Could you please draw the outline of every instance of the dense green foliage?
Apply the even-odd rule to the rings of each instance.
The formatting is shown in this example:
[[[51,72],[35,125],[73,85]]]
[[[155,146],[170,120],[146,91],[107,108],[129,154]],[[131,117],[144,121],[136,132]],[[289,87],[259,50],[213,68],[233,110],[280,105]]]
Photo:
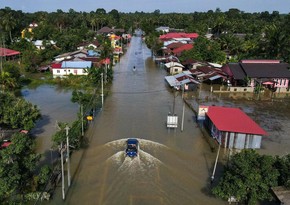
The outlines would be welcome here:
[[[26,134],[17,133],[12,136],[11,140],[11,144],[6,148],[0,150],[0,204],[25,204],[24,196],[29,193],[33,192],[37,190],[41,190],[46,181],[50,171],[45,168],[41,170],[39,175],[36,175],[36,171],[37,165],[40,159],[40,155],[35,154],[34,149],[34,140]]]
[[[40,117],[40,112],[38,108],[30,103],[21,98],[18,98],[13,95],[9,93],[0,93],[0,125],[10,128],[17,128],[29,130],[33,128],[35,124],[35,123]]]
[[[239,153],[234,155],[230,160],[229,164],[225,168],[223,175],[217,186],[213,187],[213,193],[217,196],[223,199],[227,200],[231,197],[233,197],[239,201],[248,204],[256,205],[258,201],[271,200],[272,196],[269,191],[271,187],[280,186],[288,186],[290,181],[290,167],[290,155],[282,157],[275,157],[264,155],[260,155],[254,150],[244,150]]]
[[[255,58],[280,59],[289,62],[290,34],[289,30],[290,26],[290,14],[280,14],[276,11],[269,13],[268,11],[256,13],[247,13],[234,8],[224,12],[217,8],[215,11],[211,10],[204,12],[182,13],[162,13],[158,10],[148,13],[143,12],[127,13],[120,12],[115,9],[109,12],[101,8],[95,10],[90,12],[77,12],[71,9],[67,12],[60,10],[50,13],[42,11],[31,13],[24,13],[21,11],[14,11],[7,7],[0,10],[0,15],[3,19],[0,24],[0,28],[4,31],[6,45],[13,46],[20,37],[20,32],[28,27],[28,25],[34,22],[38,24],[32,33],[26,32],[26,37],[35,40],[40,39],[49,41],[54,40],[57,44],[57,48],[50,48],[45,53],[61,53],[75,50],[78,44],[83,41],[92,40],[96,35],[96,31],[105,26],[119,28],[123,28],[127,31],[131,32],[137,28],[141,28],[150,39],[146,42],[153,51],[158,49],[154,48],[159,44],[158,39],[152,41],[152,37],[151,33],[155,33],[155,28],[161,26],[167,26],[171,28],[182,30],[186,32],[195,32],[202,36],[208,33],[212,33],[220,45],[221,50],[226,50],[232,56],[238,59],[245,58]],[[239,37],[235,34],[244,34],[244,37]],[[47,59],[54,55],[46,54]]]
[[[186,51],[183,52],[180,58],[181,61],[185,61],[188,59],[193,59],[199,61],[203,61],[221,63],[225,63],[226,59],[226,55],[225,52],[221,51],[218,42],[211,40],[209,40],[203,37],[199,37],[195,42],[194,47],[193,49]]]
[[[290,188],[290,154],[280,157],[276,157],[275,167],[276,167],[280,174],[278,178],[278,184],[281,185],[285,186],[289,188]]]

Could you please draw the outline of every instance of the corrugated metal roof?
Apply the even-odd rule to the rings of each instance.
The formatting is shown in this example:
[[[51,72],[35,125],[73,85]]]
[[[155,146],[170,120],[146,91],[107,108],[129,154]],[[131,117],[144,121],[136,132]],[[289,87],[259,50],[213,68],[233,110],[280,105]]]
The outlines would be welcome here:
[[[264,136],[264,135],[268,135],[266,131],[265,131],[255,122],[241,110],[238,108],[234,108],[215,106],[210,106],[207,113],[206,114],[211,120],[217,128],[218,130],[223,131],[242,133],[261,135]]]
[[[173,76],[165,76],[165,78],[169,85],[172,87],[179,85],[180,85],[179,81]]]
[[[208,79],[212,81],[220,78],[223,76],[217,75],[213,76]]]
[[[176,62],[168,62],[170,63],[166,63],[165,65],[167,68],[176,67],[180,67],[184,68],[185,67],[181,64]]]
[[[62,68],[91,68],[92,64],[92,62],[90,61],[63,61],[61,67]]]

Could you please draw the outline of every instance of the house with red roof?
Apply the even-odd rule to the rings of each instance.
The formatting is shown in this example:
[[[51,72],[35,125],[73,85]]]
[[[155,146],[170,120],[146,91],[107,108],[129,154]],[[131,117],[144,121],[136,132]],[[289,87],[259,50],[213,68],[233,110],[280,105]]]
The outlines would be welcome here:
[[[216,140],[221,146],[225,148],[236,149],[257,149],[261,148],[262,137],[267,136],[267,132],[263,129],[239,108],[235,108],[216,106],[209,106],[205,115],[204,125],[208,129],[210,136]]]
[[[174,55],[178,57],[182,55],[181,54],[183,51],[190,50],[193,48],[193,44],[183,44],[185,45],[181,45],[180,47],[173,49],[173,51],[172,51]]]
[[[193,40],[197,38],[198,38],[199,35],[196,33],[189,33],[179,32],[177,33],[168,33],[160,36],[159,39],[163,41],[166,41],[172,39],[183,39],[187,38]]]
[[[4,48],[0,47],[0,56],[1,58],[5,58],[7,61],[12,60],[18,59],[20,55],[20,52],[18,51],[13,50],[6,48]]]

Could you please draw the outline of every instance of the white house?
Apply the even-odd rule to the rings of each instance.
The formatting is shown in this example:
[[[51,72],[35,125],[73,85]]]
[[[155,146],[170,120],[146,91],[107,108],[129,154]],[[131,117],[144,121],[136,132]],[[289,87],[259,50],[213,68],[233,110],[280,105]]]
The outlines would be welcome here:
[[[88,75],[88,68],[89,70],[92,66],[92,62],[90,61],[64,61],[60,64],[54,64],[51,66],[53,75],[54,78],[59,77],[64,77],[70,75],[70,74],[75,75]]]
[[[179,73],[181,73],[183,70],[184,66],[182,64],[175,62],[171,61],[173,62],[166,63],[165,66],[167,70],[167,72],[168,72],[172,75]]]
[[[46,49],[44,48],[48,45],[56,45],[56,42],[52,41],[54,40],[46,41],[41,40],[37,40],[32,42],[36,47],[37,49],[41,50]]]
[[[159,32],[168,33],[170,28],[165,26],[161,26],[155,29],[158,33]]]

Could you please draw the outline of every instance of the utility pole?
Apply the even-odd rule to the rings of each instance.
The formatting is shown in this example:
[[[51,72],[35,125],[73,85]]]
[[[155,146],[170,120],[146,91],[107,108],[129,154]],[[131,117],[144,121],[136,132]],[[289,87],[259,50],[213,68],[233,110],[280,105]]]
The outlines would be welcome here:
[[[81,127],[82,131],[81,129],[82,136],[84,136],[84,128],[83,115],[83,106],[81,103],[80,107],[81,105],[80,109],[81,107],[81,123],[82,129]]]
[[[61,168],[62,182],[62,197],[64,201],[65,199],[65,189],[64,185],[65,187],[64,182],[64,174],[63,159],[63,144],[61,141],[61,151],[60,149],[61,155]]]
[[[66,132],[67,148],[67,163],[68,179],[68,186],[69,188],[71,183],[70,170],[70,160],[69,145],[69,139],[68,135],[69,127],[68,128],[67,124],[65,128]]]
[[[184,115],[185,109],[184,94],[184,89],[185,85],[183,83],[182,90],[182,97],[183,103],[182,116],[181,131],[183,131],[184,121]]]
[[[103,73],[101,73],[101,93],[102,103],[102,107],[103,109],[104,99],[103,86]]]
[[[105,63],[105,73],[104,82],[106,86],[107,83],[107,69],[108,65],[107,62],[107,58],[104,60],[106,60]]]
[[[218,160],[219,156],[219,154],[221,145],[219,142],[219,146],[216,158],[214,167],[213,172],[211,178],[211,183],[213,183],[214,179],[214,177],[215,173]]]

